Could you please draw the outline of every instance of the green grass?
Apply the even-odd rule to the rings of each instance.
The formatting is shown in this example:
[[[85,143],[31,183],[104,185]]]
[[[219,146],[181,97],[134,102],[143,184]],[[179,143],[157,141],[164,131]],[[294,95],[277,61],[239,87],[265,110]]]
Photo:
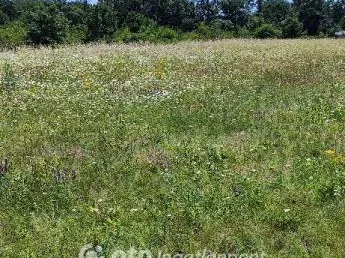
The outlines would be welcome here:
[[[345,80],[345,45],[343,40],[299,40],[283,41],[226,40],[214,42],[180,43],[174,45],[120,46],[101,45],[68,47],[59,49],[23,49],[16,52],[0,52],[1,77],[0,88],[0,158],[10,160],[12,165],[4,177],[0,178],[0,257],[77,257],[81,247],[87,243],[100,244],[108,257],[115,248],[127,250],[131,247],[150,249],[154,254],[159,251],[191,253],[206,249],[214,252],[238,254],[264,252],[269,257],[343,257],[345,248]],[[68,176],[56,181],[56,176],[64,168]],[[75,180],[71,175],[72,170],[78,171]]]

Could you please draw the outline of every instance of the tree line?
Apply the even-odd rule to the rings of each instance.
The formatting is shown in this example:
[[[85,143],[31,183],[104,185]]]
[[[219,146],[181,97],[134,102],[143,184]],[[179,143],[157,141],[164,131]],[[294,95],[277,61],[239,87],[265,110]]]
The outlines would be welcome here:
[[[177,40],[226,38],[239,37],[274,38],[293,38],[305,36],[322,37],[333,36],[335,32],[345,28],[345,0],[191,0],[101,0],[93,6],[86,1],[44,0],[0,0],[0,47],[15,47],[23,44],[40,45],[51,45],[69,43],[85,43],[97,41],[114,42],[136,42],[140,41],[159,42],[172,42]]]

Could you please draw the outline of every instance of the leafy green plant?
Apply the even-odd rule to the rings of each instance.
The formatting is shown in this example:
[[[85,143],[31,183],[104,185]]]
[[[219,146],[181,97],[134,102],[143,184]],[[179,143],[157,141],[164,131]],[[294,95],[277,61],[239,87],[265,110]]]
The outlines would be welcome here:
[[[288,16],[282,23],[282,36],[285,38],[296,38],[302,35],[303,29],[303,24],[299,21],[297,16]]]
[[[281,36],[281,31],[273,26],[274,25],[267,24],[263,24],[255,30],[254,35],[257,38],[263,39],[272,38],[277,38]]]
[[[84,27],[80,26],[72,26],[68,28],[67,32],[66,37],[64,40],[65,43],[72,44],[79,44],[85,42],[85,41],[87,37],[87,29],[84,25]]]
[[[0,47],[4,49],[14,49],[25,44],[26,43],[27,35],[28,32],[24,25],[20,23],[12,23],[4,26],[0,26]]]
[[[133,35],[128,27],[125,27],[127,28],[121,29],[116,31],[113,35],[114,42],[124,43],[128,43],[132,41]]]

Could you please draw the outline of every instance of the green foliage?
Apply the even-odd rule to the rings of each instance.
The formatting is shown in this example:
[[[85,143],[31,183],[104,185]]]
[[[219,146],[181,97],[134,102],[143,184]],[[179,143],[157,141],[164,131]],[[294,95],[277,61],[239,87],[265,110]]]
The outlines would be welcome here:
[[[250,8],[249,1],[247,0],[225,0],[220,2],[220,6],[223,13],[226,19],[230,20],[236,27],[242,27],[246,25],[250,16]]]
[[[234,30],[234,24],[229,20],[215,19],[210,23],[210,27],[217,31],[228,32]]]
[[[138,32],[146,29],[147,28],[155,27],[156,25],[155,21],[154,21],[151,19],[142,14],[134,12],[130,12],[127,17],[125,23],[128,27],[132,33],[138,33]]]
[[[26,42],[28,32],[27,30],[22,23],[12,23],[4,26],[0,26],[0,48],[6,49],[7,48],[15,48],[19,46],[24,45]]]
[[[279,26],[281,23],[288,15],[290,13],[291,5],[287,0],[265,0],[267,1],[263,1],[262,10],[262,15],[265,21],[275,26]]]
[[[0,0],[0,25],[1,25],[8,22],[12,22],[19,17],[16,9],[15,8],[15,4],[18,0],[17,1],[7,0]]]
[[[38,45],[46,45],[66,43],[85,43],[99,41],[109,43],[113,41],[131,42],[136,41],[161,42],[169,42],[186,39],[209,39],[258,36],[259,31],[266,29],[271,31],[265,36],[273,36],[274,32],[266,25],[271,25],[278,30],[284,30],[284,37],[298,37],[303,34],[301,30],[312,36],[333,36],[335,31],[344,28],[345,1],[307,0],[202,0],[191,1],[187,0],[127,0],[103,0],[92,6],[86,1],[59,1],[32,0],[28,1],[20,0],[0,0],[0,25],[21,21],[28,30],[28,43]],[[178,35],[171,31],[166,28],[174,30]],[[280,34],[277,30],[275,37]],[[299,29],[302,22],[303,28]],[[264,33],[259,37],[265,37]],[[126,32],[127,27],[130,33]]]
[[[254,34],[255,38],[265,39],[270,38],[279,38],[281,35],[281,31],[272,25],[270,24],[262,24],[260,27],[255,30]]]
[[[64,42],[67,35],[68,25],[68,21],[64,15],[54,6],[46,6],[42,4],[35,7],[35,10],[27,13],[25,18],[28,30],[28,40],[31,44],[38,45],[52,45],[62,43]]]
[[[176,30],[166,27],[158,27],[155,31],[154,35],[155,33],[156,42],[165,43],[169,43],[177,41],[179,36],[178,32]]]
[[[90,14],[87,21],[88,29],[88,35],[87,40],[90,41],[102,40],[106,39],[107,40],[111,38],[113,34],[118,28],[117,13],[111,6],[102,3],[97,5],[90,10]]]
[[[231,22],[226,22],[218,20],[215,20],[208,24],[204,22],[201,22],[198,27],[196,31],[200,36],[200,38],[205,39],[212,39],[221,38],[225,35],[227,31],[232,29],[232,25]]]
[[[134,42],[142,42],[165,43],[169,43],[174,42],[178,40],[179,36],[178,32],[170,28],[166,27],[154,27],[148,26],[150,27],[142,28],[136,33],[131,32],[131,30],[127,27],[123,29],[119,30],[114,33],[113,38],[115,42],[125,43]]]
[[[201,22],[200,24],[199,22],[198,28],[197,26],[196,32],[200,34],[203,37],[207,38],[211,38],[213,33],[211,30],[211,29],[205,22]]]
[[[235,32],[234,31],[234,36],[240,38],[252,38],[252,32],[246,28],[237,28]]]
[[[327,18],[331,20],[338,26],[340,26],[341,29],[345,28],[344,24],[345,10],[345,1],[343,0],[340,0],[336,1],[329,1],[327,5],[328,16]]]
[[[190,32],[184,33],[182,34],[181,39],[185,41],[194,41],[201,40],[202,38],[197,32],[193,31],[194,32]]]
[[[338,27],[343,30],[345,29],[345,14],[344,16],[339,22]]]
[[[182,19],[180,28],[181,28],[182,31],[186,32],[190,32],[196,29],[198,25],[198,21],[194,18],[185,18],[183,19]]]
[[[324,12],[326,6],[326,2],[323,0],[296,0],[294,3],[299,13],[299,17],[301,21],[302,21],[304,25],[304,29],[306,29],[308,34],[309,35],[313,36],[317,35],[320,31],[320,28],[323,17],[325,13]]]
[[[115,42],[122,43],[128,43],[132,41],[133,34],[128,27],[125,27],[125,28],[118,30],[113,34],[113,39]]]
[[[248,26],[247,24],[249,30],[254,32],[256,30],[264,24],[265,24],[265,21],[262,15],[261,14],[257,14],[259,15],[251,16],[248,22]]]
[[[220,11],[219,6],[219,1],[217,0],[196,0],[195,2],[196,6],[195,8],[196,16],[202,21],[209,22],[217,18],[219,11]]]
[[[86,26],[82,26],[78,25],[80,26],[71,26],[68,28],[64,42],[70,44],[76,44],[85,42],[87,38],[87,28]]]
[[[184,33],[181,38],[184,40],[200,40],[225,38],[230,38],[234,37],[235,33],[235,28],[231,21],[227,20],[215,19],[217,20],[214,20],[209,23],[203,22],[199,23],[197,29],[192,32],[188,33]]]
[[[73,2],[66,5],[64,5],[60,8],[63,13],[68,20],[70,25],[73,26],[83,26],[87,25],[87,22],[93,8],[81,3],[82,2]]]
[[[171,27],[175,29],[179,29],[187,31],[194,29],[198,21],[196,18],[194,13],[195,7],[192,2],[188,0],[160,1],[152,1],[155,6],[159,5],[159,8],[153,8],[156,9],[155,13],[148,16],[152,18],[158,17],[154,20],[156,20],[158,24],[167,27]]]
[[[9,17],[1,10],[0,11],[0,25],[4,25],[5,24],[9,21]]]
[[[303,29],[303,24],[299,21],[297,16],[296,15],[292,15],[288,17],[282,22],[281,28],[282,26],[282,36],[285,38],[296,38],[302,35]]]

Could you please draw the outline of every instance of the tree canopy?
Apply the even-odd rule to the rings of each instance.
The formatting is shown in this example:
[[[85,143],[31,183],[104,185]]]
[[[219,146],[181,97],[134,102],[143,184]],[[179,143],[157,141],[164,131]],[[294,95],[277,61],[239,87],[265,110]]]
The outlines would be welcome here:
[[[283,37],[288,38],[302,36],[332,36],[336,30],[345,29],[345,0],[199,0],[101,0],[96,4],[90,4],[85,0],[74,1],[58,0],[0,0],[0,45],[8,45],[11,41],[8,31],[12,33],[14,38],[22,40],[15,40],[16,45],[21,44],[48,45],[64,43],[81,43],[93,41],[152,41],[156,42],[170,40],[208,38],[237,37],[257,37],[261,38],[274,37]]]

